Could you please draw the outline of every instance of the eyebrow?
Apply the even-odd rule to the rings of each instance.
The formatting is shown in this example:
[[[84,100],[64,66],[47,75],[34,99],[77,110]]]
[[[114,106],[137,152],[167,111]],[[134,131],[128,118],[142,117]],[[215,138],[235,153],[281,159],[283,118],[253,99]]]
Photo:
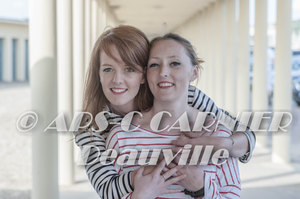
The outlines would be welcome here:
[[[168,58],[179,58],[179,57],[174,55],[172,56],[168,56]],[[150,57],[150,59],[161,59],[158,57]]]
[[[100,65],[102,66],[112,66],[112,65],[105,63],[103,64]]]

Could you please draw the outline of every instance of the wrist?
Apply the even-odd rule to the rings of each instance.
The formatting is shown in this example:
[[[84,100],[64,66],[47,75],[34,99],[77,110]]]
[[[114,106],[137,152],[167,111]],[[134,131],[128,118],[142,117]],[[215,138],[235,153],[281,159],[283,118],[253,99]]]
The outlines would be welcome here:
[[[195,192],[203,188],[204,186],[203,183],[199,184],[197,187],[196,184],[192,184],[194,185],[185,189],[192,192]]]
[[[233,149],[234,143],[234,141],[232,137],[230,136],[231,137],[227,137],[221,138],[221,142],[219,146],[220,146],[220,149],[226,149],[229,153],[230,154]]]
[[[201,198],[205,195],[204,192],[204,185],[203,187],[196,191],[192,191],[185,189],[184,192],[186,195],[189,195],[194,198]]]
[[[130,198],[133,199],[138,199],[142,197],[138,194],[138,193],[134,191],[134,193],[133,191]]]

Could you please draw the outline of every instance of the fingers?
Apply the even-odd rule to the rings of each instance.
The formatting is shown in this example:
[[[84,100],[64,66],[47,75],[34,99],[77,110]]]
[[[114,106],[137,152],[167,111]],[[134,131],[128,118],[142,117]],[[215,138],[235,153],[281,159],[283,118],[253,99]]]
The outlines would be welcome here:
[[[183,134],[181,134],[178,139],[172,141],[172,145],[173,144],[177,146],[183,146],[189,143],[190,143],[190,139]]]
[[[164,178],[167,179],[171,177],[172,175],[173,177],[173,173],[174,174],[179,170],[177,169],[179,168],[175,167],[169,170],[163,174]]]
[[[172,152],[176,153],[175,154],[182,151],[183,147],[177,146],[173,147],[172,148]]]
[[[163,173],[164,173],[170,170],[168,167],[164,167],[163,169]]]
[[[176,167],[178,165],[172,162],[170,164],[166,166],[168,169],[171,169]]]
[[[163,170],[166,164],[165,160],[162,160],[156,167],[153,172],[154,175],[160,175],[160,174]]]
[[[166,187],[167,186],[173,184],[174,184],[182,180],[186,177],[186,174],[181,174],[183,175],[180,175],[176,177],[171,178],[166,181],[165,182]]]

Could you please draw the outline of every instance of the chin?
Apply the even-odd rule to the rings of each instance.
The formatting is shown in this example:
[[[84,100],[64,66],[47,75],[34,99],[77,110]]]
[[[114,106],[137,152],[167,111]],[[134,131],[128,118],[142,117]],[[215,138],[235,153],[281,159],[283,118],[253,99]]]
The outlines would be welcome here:
[[[166,97],[162,97],[156,98],[157,100],[165,102],[173,102],[174,100],[175,99],[169,96],[164,96]]]
[[[122,106],[126,104],[126,102],[114,102],[116,103],[111,103],[112,105],[117,106]]]

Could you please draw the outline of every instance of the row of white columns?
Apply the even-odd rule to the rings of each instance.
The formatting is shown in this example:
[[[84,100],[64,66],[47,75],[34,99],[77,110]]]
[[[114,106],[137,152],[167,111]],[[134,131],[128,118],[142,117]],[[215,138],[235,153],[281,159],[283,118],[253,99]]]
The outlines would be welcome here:
[[[26,42],[27,38],[21,38],[3,37],[2,40],[2,59],[3,57],[2,66],[2,75],[1,79],[3,82],[22,81],[26,81],[26,46]],[[13,74],[13,41],[17,42],[16,43],[15,50],[16,56],[14,61],[16,62],[16,67],[15,72],[16,74]],[[15,79],[14,80],[14,75],[15,75]]]
[[[81,110],[84,79],[85,74],[87,70],[90,57],[90,53],[94,42],[104,29],[107,20],[106,16],[107,4],[105,0],[67,0],[63,1],[49,0],[30,0],[30,23],[29,27],[30,39],[30,63],[32,98],[32,106],[39,116],[39,122],[33,133],[32,149],[33,151],[33,179],[32,198],[37,199],[42,198],[46,199],[58,198],[59,191],[58,190],[59,185],[71,185],[74,181],[74,163],[73,146],[74,142],[72,132],[52,132],[43,130],[57,117],[58,113],[63,113],[66,121],[67,127],[69,127],[72,119],[73,113]],[[116,20],[110,19],[111,23]]]
[[[219,107],[223,107],[232,114],[242,111],[250,111],[268,111],[267,72],[267,50],[268,46],[267,27],[267,0],[255,0],[255,28],[253,56],[253,64],[252,99],[250,102],[250,68],[249,55],[250,51],[249,40],[249,0],[215,0],[186,23],[190,25],[181,25],[176,31],[191,40],[200,53],[200,57],[205,59],[204,70],[202,72],[199,87],[213,99]],[[291,64],[290,60],[291,52],[291,1],[277,0],[277,31],[275,60],[274,103],[273,111],[291,111]],[[289,162],[289,132],[280,135],[273,135],[273,161],[278,162]],[[266,147],[266,133],[257,132],[257,142]]]
[[[58,172],[61,184],[69,184],[73,182],[74,178],[71,132],[67,132],[58,139],[57,133],[43,132],[44,128],[57,116],[57,112],[64,112],[68,124],[70,124],[72,113],[81,108],[83,77],[89,58],[91,48],[97,37],[103,30],[106,24],[106,2],[98,0],[68,0],[64,1],[46,0],[30,0],[30,57],[32,100],[32,108],[40,115],[39,125],[33,133],[33,186],[32,195],[33,199],[42,198],[58,198]],[[237,103],[240,111],[249,109],[249,86],[249,27],[249,7],[249,0],[240,0],[239,30],[235,18],[235,0],[219,0],[199,14],[199,22],[202,28],[197,29],[200,34],[191,34],[198,42],[198,50],[204,54],[203,58],[207,60],[201,81],[205,80],[202,85],[204,90],[209,92],[218,104],[222,103],[230,112],[235,112]],[[290,83],[279,84],[280,79],[290,79],[290,73],[285,66],[289,65],[290,45],[290,38],[288,36],[291,27],[285,24],[290,24],[290,6],[278,6],[278,16],[285,16],[278,20],[277,29],[277,44],[281,51],[276,50],[275,73],[278,74],[275,80],[274,101],[274,108],[290,110],[290,100],[283,97],[290,95]],[[254,52],[255,56],[253,72],[255,76],[253,84],[253,107],[266,110],[266,107],[256,105],[265,101],[265,95],[266,91],[264,85],[259,86],[265,74],[258,71],[266,69],[266,65],[259,56],[260,52],[264,53],[266,40],[264,24],[257,21]],[[278,139],[274,138],[273,151],[277,160],[289,161],[284,157],[288,157],[288,137],[284,139]],[[257,20],[266,21],[264,13],[266,6],[263,1],[257,1]],[[278,0],[278,5],[289,3],[291,1]],[[240,42],[235,41],[237,34]],[[59,144],[60,155],[58,155],[58,142]]]

